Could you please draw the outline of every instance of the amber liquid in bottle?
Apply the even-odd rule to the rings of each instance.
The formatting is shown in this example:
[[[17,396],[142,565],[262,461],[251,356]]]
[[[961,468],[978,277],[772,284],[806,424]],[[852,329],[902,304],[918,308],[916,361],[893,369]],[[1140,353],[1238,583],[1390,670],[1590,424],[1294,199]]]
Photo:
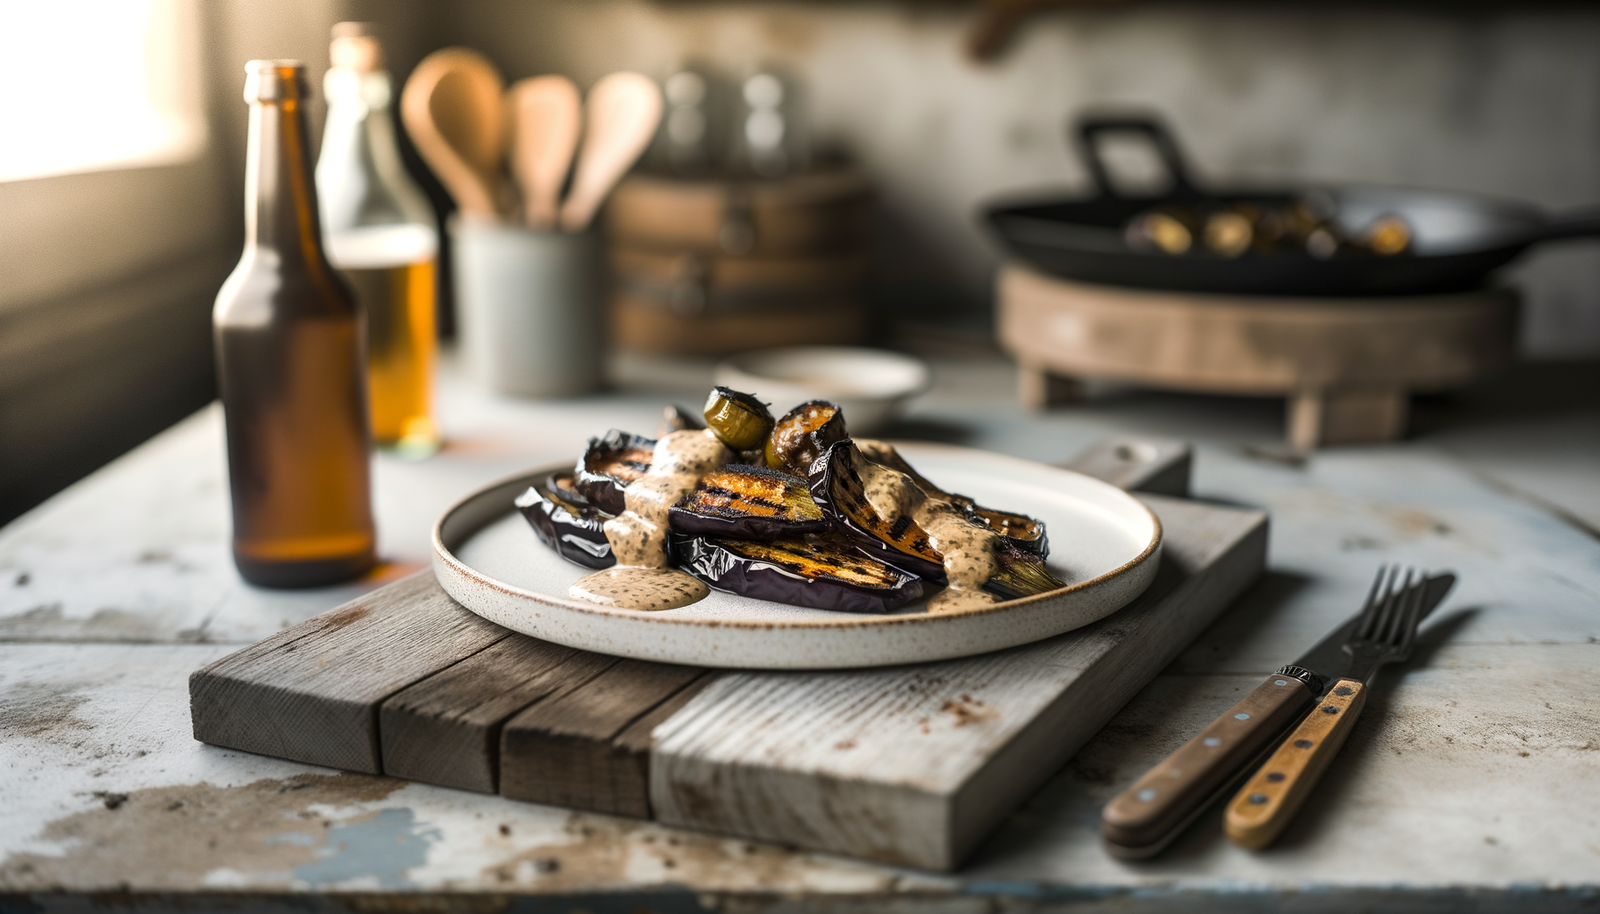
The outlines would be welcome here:
[[[366,23],[337,23],[330,52],[333,64],[324,82],[329,109],[316,176],[328,255],[353,285],[367,322],[368,392],[373,443],[406,458],[424,458],[438,450],[440,442],[431,403],[437,340],[435,326],[435,265],[438,241],[431,208],[401,162],[391,116],[392,83],[383,66],[383,48]]]
[[[252,61],[247,67],[245,98],[250,105],[246,187],[246,242],[243,257],[218,294],[214,311],[214,330],[220,388],[225,414],[234,526],[232,551],[241,575],[254,584],[276,587],[320,586],[357,576],[375,565],[375,532],[370,503],[369,442],[361,317],[353,294],[323,253],[303,105],[308,95],[304,68],[294,61]]]

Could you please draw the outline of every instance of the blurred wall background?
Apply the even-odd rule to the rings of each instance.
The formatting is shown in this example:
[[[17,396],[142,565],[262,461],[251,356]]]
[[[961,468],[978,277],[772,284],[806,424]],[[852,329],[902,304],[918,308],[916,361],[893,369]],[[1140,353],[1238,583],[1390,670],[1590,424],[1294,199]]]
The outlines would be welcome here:
[[[694,60],[737,76],[759,65],[777,65],[801,80],[813,134],[859,158],[880,190],[874,229],[874,305],[889,319],[932,316],[979,333],[987,326],[996,249],[976,223],[977,207],[995,195],[1041,187],[1082,188],[1086,179],[1064,138],[1067,119],[1085,107],[1130,107],[1159,112],[1174,126],[1200,177],[1218,180],[1362,181],[1474,191],[1564,208],[1600,203],[1600,10],[1581,4],[1441,3],[1402,5],[1135,2],[1052,9],[1032,17],[993,64],[969,63],[961,49],[975,6],[941,0],[762,2],[755,0],[170,0],[189,15],[198,36],[194,78],[203,83],[210,130],[204,154],[171,167],[0,183],[0,522],[210,399],[209,305],[241,242],[245,107],[240,97],[244,61],[257,57],[301,57],[320,87],[330,24],[346,18],[378,22],[398,78],[433,48],[464,43],[486,52],[509,80],[559,70],[586,86],[605,72],[629,67],[659,78]],[[1600,247],[1573,245],[1539,251],[1509,274],[1527,293],[1521,349],[1531,359],[1600,357]]]
[[[800,79],[814,136],[852,152],[867,167],[880,192],[875,232],[875,304],[889,313],[914,311],[985,327],[998,251],[974,218],[981,204],[997,195],[1043,187],[1081,189],[1087,179],[1066,142],[1065,125],[1087,107],[1135,108],[1161,113],[1173,125],[1201,177],[1215,180],[1373,182],[1478,192],[1560,208],[1600,204],[1600,11],[1586,5],[1450,4],[1367,5],[1164,2],[1064,6],[1032,16],[994,63],[974,64],[963,56],[963,38],[975,15],[974,4],[909,0],[853,2],[687,2],[676,0],[276,0],[220,5],[217,34],[232,65],[254,56],[300,56],[311,62],[317,79],[326,64],[327,25],[346,17],[378,21],[389,41],[398,75],[434,48],[463,43],[485,52],[510,80],[546,72],[565,72],[585,87],[606,72],[627,67],[660,78],[695,60],[735,76],[771,64]],[[1600,246],[1576,244],[1537,251],[1510,275],[1528,294],[1521,348],[1531,358],[1600,356]],[[235,105],[224,137],[242,164],[243,105]]]

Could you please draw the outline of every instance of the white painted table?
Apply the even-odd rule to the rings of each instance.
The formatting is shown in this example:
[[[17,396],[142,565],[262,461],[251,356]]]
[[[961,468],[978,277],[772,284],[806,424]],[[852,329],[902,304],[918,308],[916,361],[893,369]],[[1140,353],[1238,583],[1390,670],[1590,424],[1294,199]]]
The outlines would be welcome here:
[[[451,446],[420,465],[378,458],[376,488],[382,551],[391,563],[371,582],[330,590],[276,593],[246,587],[231,568],[219,414],[201,412],[0,531],[0,907],[82,908],[90,896],[173,906],[249,905],[251,910],[391,904],[397,892],[419,907],[688,911],[710,909],[985,911],[1222,909],[1411,910],[1422,898],[1484,910],[1593,908],[1600,888],[1600,540],[1600,409],[1465,424],[1404,444],[1326,452],[1300,465],[1272,456],[1280,416],[1267,404],[1150,394],[1118,396],[1047,416],[1026,416],[1015,406],[1009,365],[977,361],[937,363],[938,383],[905,430],[1039,460],[1059,460],[1106,432],[1138,432],[1195,440],[1197,495],[1269,508],[1273,524],[1270,576],[1154,681],[956,875],[939,877],[404,782],[334,772],[200,745],[189,736],[187,674],[224,654],[426,563],[429,523],[456,495],[502,473],[573,454],[587,436],[612,425],[648,432],[667,398],[690,404],[703,395],[710,371],[680,370],[677,385],[546,405],[491,399],[446,378],[439,410]],[[1329,775],[1276,850],[1252,855],[1226,843],[1215,808],[1170,851],[1151,863],[1115,861],[1097,845],[1097,811],[1104,801],[1357,606],[1379,561],[1404,561],[1459,572],[1462,582],[1425,629],[1413,661],[1382,673],[1375,697]]]

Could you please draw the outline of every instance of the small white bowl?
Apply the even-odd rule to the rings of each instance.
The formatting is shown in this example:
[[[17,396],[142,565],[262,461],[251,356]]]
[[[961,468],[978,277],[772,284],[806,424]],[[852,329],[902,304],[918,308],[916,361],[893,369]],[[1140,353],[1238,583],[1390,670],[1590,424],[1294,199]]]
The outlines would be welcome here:
[[[842,406],[850,433],[870,435],[884,427],[906,400],[928,389],[932,378],[927,365],[918,359],[893,352],[853,347],[804,346],[752,351],[732,355],[716,367],[715,383],[748,393],[770,403],[776,417],[802,402],[824,398]]]

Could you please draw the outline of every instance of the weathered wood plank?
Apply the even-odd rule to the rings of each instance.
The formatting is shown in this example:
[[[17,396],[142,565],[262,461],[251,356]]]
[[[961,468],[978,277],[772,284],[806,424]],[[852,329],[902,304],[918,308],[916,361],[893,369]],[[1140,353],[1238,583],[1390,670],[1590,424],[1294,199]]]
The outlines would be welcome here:
[[[514,633],[474,655],[400,691],[382,703],[379,719],[384,772],[392,776],[492,794],[498,790],[500,727],[508,719],[531,704],[561,690],[578,688],[616,662],[614,658],[583,652]]]
[[[1099,440],[1061,464],[1065,468],[1089,475],[1126,490],[1183,498],[1189,497],[1192,468],[1192,447],[1187,443],[1179,440],[1142,437],[1111,436]]]
[[[505,638],[510,633],[460,607],[440,589],[431,571],[422,571],[351,601],[198,670],[190,676],[191,721],[195,738],[207,743],[319,765],[374,774],[382,772],[378,727],[378,705],[388,696]]]
[[[633,727],[647,719],[669,716],[682,701],[667,705],[706,674],[702,669],[622,659],[579,688],[563,691],[533,705],[507,722],[502,729],[500,792],[506,797],[642,818],[651,817],[648,786],[649,740]]]
[[[654,731],[649,798],[658,818],[673,825],[756,837],[928,869],[951,869],[1021,800],[1066,760],[1264,569],[1267,523],[1264,513],[1148,497],[1167,533],[1163,569],[1148,593],[1123,611],[1076,632],[995,654],[913,667],[824,673],[738,673],[721,675]]]

